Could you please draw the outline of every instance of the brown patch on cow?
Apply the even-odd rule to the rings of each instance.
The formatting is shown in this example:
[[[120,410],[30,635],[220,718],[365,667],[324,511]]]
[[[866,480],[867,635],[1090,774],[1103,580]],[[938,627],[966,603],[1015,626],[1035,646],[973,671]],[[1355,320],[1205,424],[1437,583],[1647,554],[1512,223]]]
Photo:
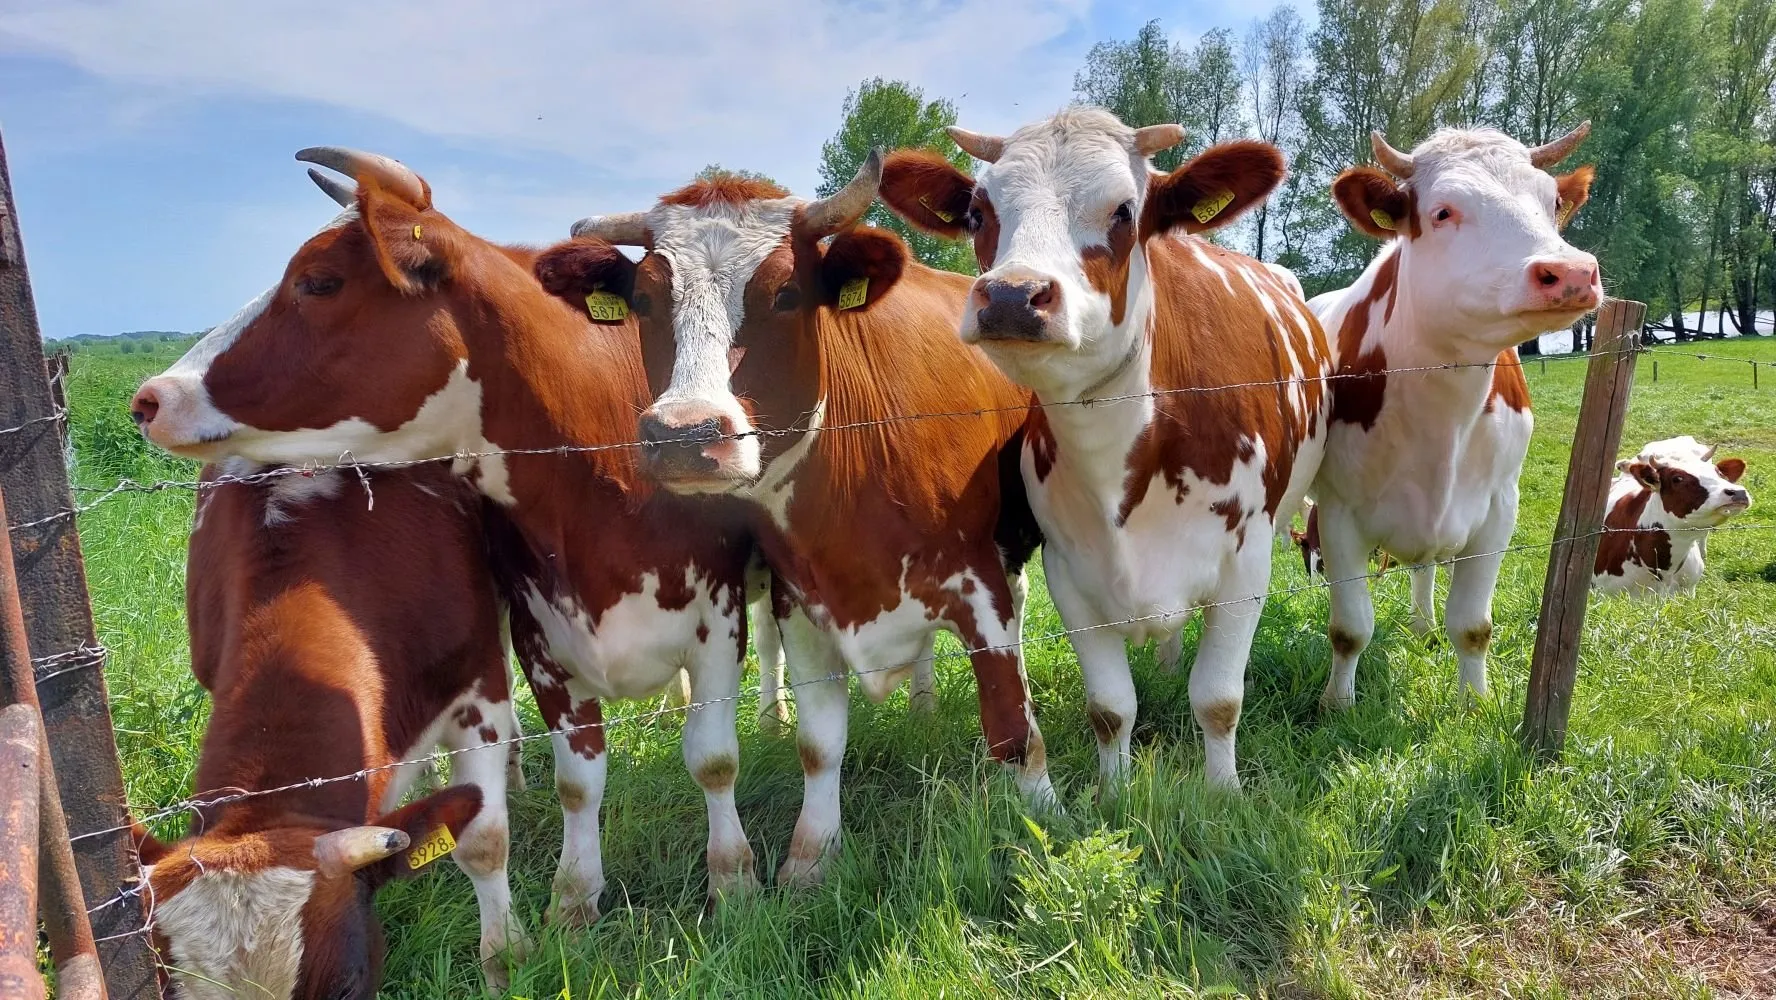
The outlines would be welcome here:
[[[1026,762],[1031,731],[1025,682],[1019,671],[1017,654],[1011,650],[988,650],[974,653],[970,657],[977,683],[981,721],[989,752],[995,759],[1005,763],[1020,764]],[[974,632],[975,637],[964,641],[971,645],[980,643],[979,632]]]
[[[1117,738],[1124,723],[1122,716],[1116,712],[1094,705],[1088,705],[1087,713],[1089,723],[1100,744],[1107,745]]]
[[[1624,576],[1628,563],[1633,562],[1657,570],[1669,570],[1671,561],[1671,549],[1669,534],[1663,528],[1640,528],[1640,521],[1652,496],[1651,490],[1644,488],[1619,498],[1606,515],[1604,532],[1600,539],[1593,573],[1615,576]]]
[[[827,766],[822,752],[819,748],[805,742],[798,741],[797,748],[803,772],[806,777],[822,772]]]
[[[1363,643],[1358,637],[1338,629],[1331,629],[1328,634],[1329,641],[1335,654],[1341,657],[1349,657],[1357,654],[1362,647]]]
[[[481,723],[483,718],[479,709],[474,703],[459,707],[453,716],[453,721],[458,728],[465,730],[473,729]]]
[[[1465,630],[1455,637],[1455,642],[1458,650],[1472,654],[1483,654],[1490,644],[1492,633],[1492,625],[1488,623]]]
[[[1680,520],[1687,517],[1706,504],[1709,496],[1708,488],[1692,474],[1678,468],[1660,468],[1659,473],[1661,503],[1667,513]]]
[[[733,787],[737,773],[737,762],[732,756],[721,755],[709,759],[700,764],[693,775],[698,783],[706,792],[717,794],[727,791]]]
[[[1210,506],[1210,512],[1222,516],[1225,520],[1229,531],[1234,531],[1239,527],[1242,519],[1242,509],[1237,498],[1227,498],[1216,502]]]
[[[1338,334],[1339,366],[1332,384],[1331,420],[1357,424],[1366,430],[1371,429],[1381,410],[1387,382],[1385,353],[1379,345],[1359,354],[1368,329],[1373,305],[1386,299],[1386,314],[1390,315],[1397,292],[1396,284],[1400,252],[1390,249],[1385,254],[1365,298],[1351,304],[1345,315]]]
[[[1527,382],[1520,362],[1514,349],[1508,349],[1497,355],[1492,373],[1491,387],[1484,408],[1484,412],[1492,412],[1497,404],[1501,403],[1514,412],[1520,413],[1529,410],[1531,402]]]
[[[974,251],[980,272],[984,273],[994,267],[1000,236],[1000,223],[995,209],[985,191],[977,189],[973,195],[971,208],[979,213],[979,221],[973,228]]]
[[[588,800],[588,791],[578,783],[568,779],[558,778],[556,784],[557,795],[561,806],[567,812],[578,812],[585,808]]]
[[[935,151],[923,149],[903,149],[891,153],[885,161],[878,196],[890,209],[910,224],[933,235],[954,238],[965,233],[966,218],[975,184],[972,179]]]
[[[1219,737],[1231,734],[1237,726],[1241,715],[1242,705],[1239,700],[1228,699],[1215,702],[1201,707],[1195,713],[1199,723],[1207,735]]]
[[[714,177],[699,179],[660,198],[660,204],[682,206],[700,209],[723,204],[739,204],[756,200],[788,198],[791,193],[771,181],[730,174],[723,174]]]
[[[1120,325],[1123,321],[1127,301],[1129,268],[1135,232],[1132,220],[1118,219],[1109,228],[1106,246],[1090,246],[1081,251],[1082,267],[1088,282],[1094,289],[1110,298],[1111,306],[1110,319],[1113,324]]]
[[[496,728],[490,725],[483,725],[477,730],[477,734],[484,743],[491,744],[499,741],[499,734]]]
[[[1256,140],[1236,140],[1211,147],[1168,174],[1150,176],[1140,222],[1140,238],[1144,241],[1180,227],[1192,235],[1224,227],[1264,199],[1281,181],[1286,170],[1282,152],[1271,144]],[[1198,218],[1194,211],[1206,202],[1223,198],[1229,199],[1218,212],[1206,220]]]
[[[504,868],[507,864],[509,849],[509,835],[505,828],[493,827],[464,838],[457,847],[453,855],[460,867],[470,876],[485,877]]]
[[[706,643],[710,632],[706,623],[699,622],[696,631],[696,635],[698,643]]]
[[[1032,458],[1032,463],[1038,482],[1045,482],[1053,468],[1058,454],[1058,442],[1049,423],[1045,409],[1038,398],[1033,396],[1025,431]]]

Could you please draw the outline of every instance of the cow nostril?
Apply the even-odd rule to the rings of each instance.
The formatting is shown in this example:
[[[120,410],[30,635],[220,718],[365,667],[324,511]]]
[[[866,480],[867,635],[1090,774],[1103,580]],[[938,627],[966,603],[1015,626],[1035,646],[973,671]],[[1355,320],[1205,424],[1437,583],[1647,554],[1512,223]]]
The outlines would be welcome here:
[[[1052,307],[1055,301],[1057,288],[1055,281],[1041,282],[1029,299],[1030,305],[1037,310],[1046,310]]]
[[[1536,282],[1545,288],[1553,287],[1558,284],[1560,280],[1559,276],[1552,268],[1544,267],[1539,267],[1536,277]]]
[[[132,401],[130,413],[133,421],[139,426],[145,426],[153,421],[158,414],[159,404],[157,396],[151,389],[143,388],[136,395]]]

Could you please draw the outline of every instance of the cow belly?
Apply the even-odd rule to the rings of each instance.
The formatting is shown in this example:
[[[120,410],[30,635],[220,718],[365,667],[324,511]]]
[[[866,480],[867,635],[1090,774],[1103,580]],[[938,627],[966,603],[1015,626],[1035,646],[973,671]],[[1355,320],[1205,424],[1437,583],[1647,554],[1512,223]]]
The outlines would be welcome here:
[[[952,616],[953,610],[966,609],[975,624],[977,636],[963,635],[965,644],[998,642],[997,630],[1010,610],[995,607],[990,592],[974,569],[967,569],[935,582],[935,588],[910,586],[904,566],[898,602],[866,621],[842,625],[833,624],[821,609],[815,609],[815,619],[825,621],[847,664],[858,677],[861,689],[873,700],[881,701],[902,684],[936,631],[947,629],[961,634],[963,630]],[[914,596],[915,588],[923,595],[940,594],[932,603]]]
[[[576,695],[610,699],[646,698],[662,691],[681,668],[692,668],[708,643],[739,643],[741,608],[725,608],[708,581],[687,572],[690,600],[684,603],[682,593],[662,601],[657,573],[648,573],[639,591],[626,594],[600,613],[596,625],[582,603],[570,596],[547,599],[534,585],[525,592],[526,605],[538,623],[551,657],[571,675]]]

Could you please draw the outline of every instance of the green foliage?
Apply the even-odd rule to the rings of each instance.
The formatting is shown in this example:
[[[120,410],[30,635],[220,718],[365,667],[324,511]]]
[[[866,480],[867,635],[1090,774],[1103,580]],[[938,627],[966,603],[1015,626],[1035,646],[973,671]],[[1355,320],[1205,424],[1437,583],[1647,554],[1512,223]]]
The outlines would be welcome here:
[[[726,178],[755,181],[782,187],[776,180],[763,173],[742,169],[729,169],[718,163],[711,163],[698,172],[695,176],[694,180],[702,181]]]
[[[1036,850],[1020,852],[1012,878],[1019,897],[1017,933],[1044,955],[1060,953],[1082,938],[1094,939],[1097,960],[1121,967],[1127,963],[1133,940],[1133,933],[1159,899],[1159,889],[1147,884],[1138,863],[1142,849],[1128,846],[1127,835],[1101,830],[1069,844],[1057,854],[1049,834],[1033,821],[1025,821],[1036,842]]]
[[[1242,82],[1233,48],[1231,31],[1223,28],[1206,32],[1193,50],[1168,41],[1157,19],[1148,22],[1133,40],[1098,42],[1088,53],[1086,65],[1074,78],[1075,93],[1084,101],[1110,110],[1131,127],[1171,123],[1183,125],[1187,131],[1185,143],[1154,156],[1155,165],[1168,172],[1208,145],[1240,135],[1246,126],[1241,105]]]
[[[943,131],[958,122],[955,104],[943,98],[927,101],[922,90],[900,81],[888,81],[878,77],[863,82],[844,99],[842,128],[822,148],[818,194],[824,197],[838,191],[853,178],[873,148],[889,151],[911,147],[936,151],[965,172],[972,162]],[[972,274],[976,269],[971,246],[965,241],[944,240],[916,231],[878,202],[871,207],[864,221],[894,231],[909,244],[915,257],[932,268]]]

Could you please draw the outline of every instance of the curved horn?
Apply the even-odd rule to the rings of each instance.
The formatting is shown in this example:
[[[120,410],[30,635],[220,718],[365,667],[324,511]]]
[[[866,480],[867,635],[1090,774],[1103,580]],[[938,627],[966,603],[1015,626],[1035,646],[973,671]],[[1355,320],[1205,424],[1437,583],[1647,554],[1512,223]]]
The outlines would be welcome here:
[[[837,232],[856,224],[868,210],[876,195],[882,176],[883,158],[879,148],[872,148],[869,156],[846,186],[828,197],[808,203],[804,211],[804,224],[809,232],[822,236]]]
[[[1380,130],[1373,130],[1371,134],[1372,151],[1375,159],[1388,172],[1403,180],[1411,177],[1414,169],[1414,163],[1410,154],[1400,152],[1389,144]]]
[[[385,156],[341,147],[310,147],[296,152],[296,159],[326,167],[361,182],[367,178],[373,178],[377,184],[402,198],[415,207],[423,210],[431,207],[430,186],[413,171],[399,161]]]
[[[407,848],[410,843],[409,834],[394,828],[374,826],[359,826],[331,832],[316,838],[313,847],[313,853],[321,869],[325,872],[336,874],[350,873],[387,858]]]
[[[1545,168],[1555,165],[1573,153],[1577,147],[1588,136],[1592,123],[1587,119],[1565,135],[1542,145],[1529,149],[1529,157],[1532,165],[1538,168]]]
[[[1182,126],[1175,124],[1158,124],[1135,129],[1135,149],[1141,156],[1151,156],[1177,145],[1183,141],[1187,132]]]
[[[320,172],[311,166],[307,171],[308,176],[328,197],[344,208],[350,208],[356,205],[355,188]]]
[[[952,140],[963,150],[976,159],[989,163],[996,162],[1003,153],[1005,141],[1003,138],[976,133],[954,126],[948,126],[945,130]]]
[[[588,217],[573,224],[569,234],[574,237],[595,237],[615,245],[644,246],[651,242],[645,212],[628,212],[616,214]]]

